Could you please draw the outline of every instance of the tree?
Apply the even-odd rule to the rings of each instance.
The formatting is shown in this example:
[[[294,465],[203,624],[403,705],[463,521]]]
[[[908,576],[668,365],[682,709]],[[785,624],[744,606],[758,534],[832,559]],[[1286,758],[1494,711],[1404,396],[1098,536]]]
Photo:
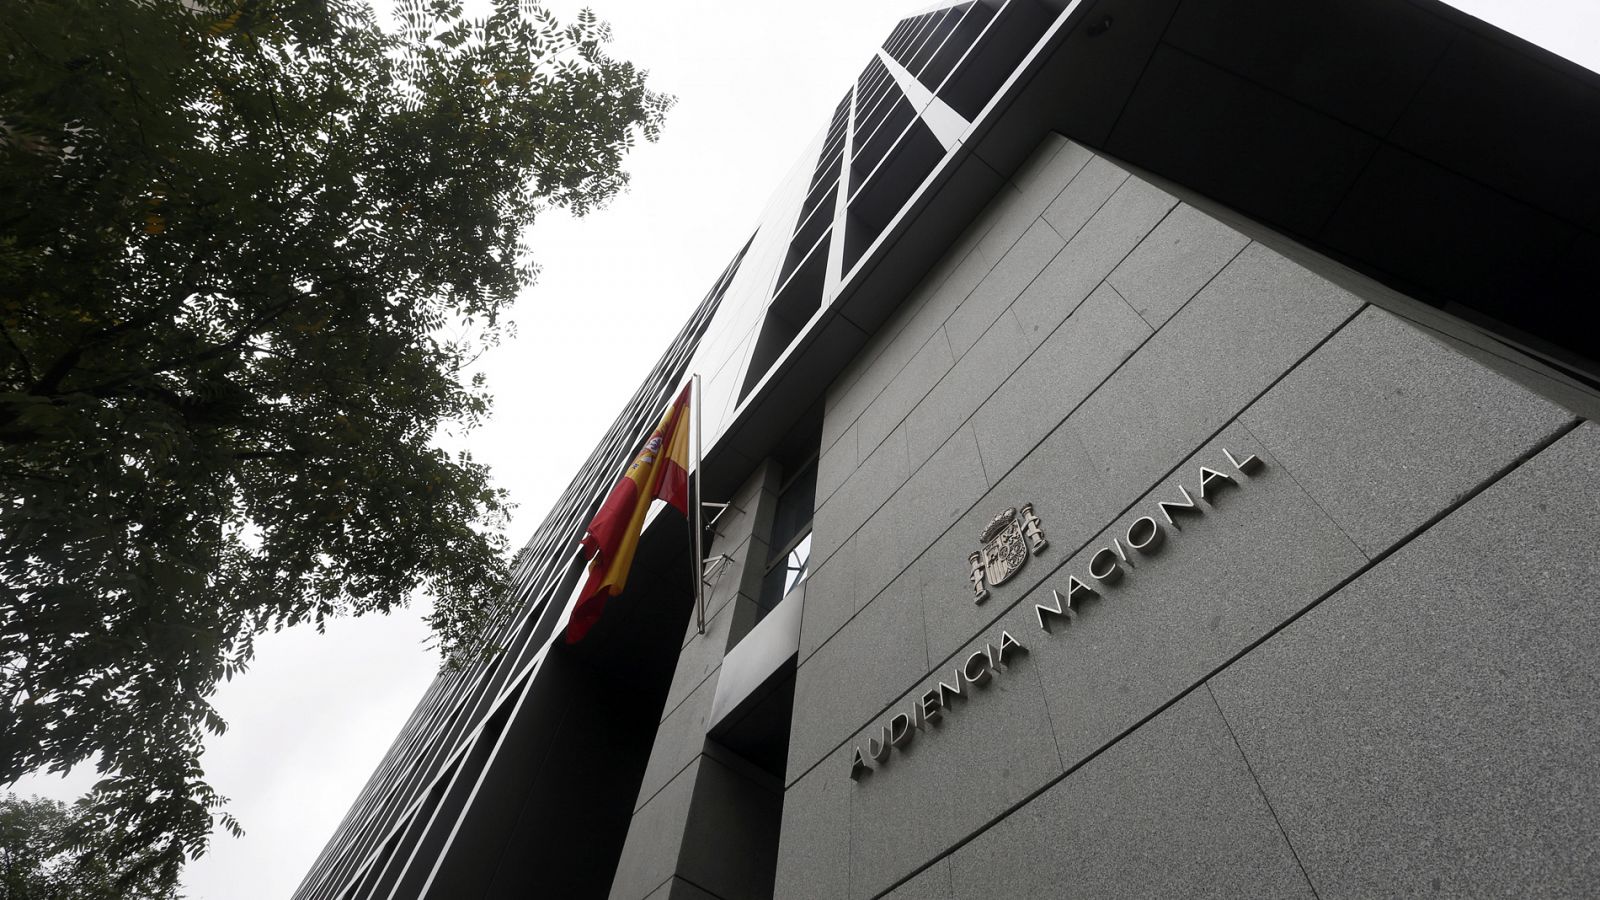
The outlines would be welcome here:
[[[395,609],[423,590],[434,598],[433,624],[446,659],[462,659],[501,600],[506,568],[505,499],[479,463],[435,448],[438,428],[471,428],[490,409],[486,385],[463,370],[504,333],[503,311],[536,274],[524,236],[538,212],[558,206],[582,215],[626,186],[621,160],[640,136],[654,141],[670,99],[647,89],[643,72],[607,54],[608,28],[586,9],[568,26],[529,2],[498,0],[487,18],[469,22],[457,0],[401,0],[399,29],[387,32],[349,0],[10,0],[0,22],[0,402],[0,781],[93,760],[103,774],[86,813],[132,878],[154,870],[171,884],[185,855],[203,853],[215,818],[236,830],[198,764],[204,735],[226,728],[207,699],[217,683],[248,665],[255,635],[297,623]]]
[[[120,884],[108,862],[93,852],[93,834],[84,832],[85,806],[38,798],[25,800],[9,794],[0,799],[0,900],[180,900],[175,887],[163,884],[152,872]]]

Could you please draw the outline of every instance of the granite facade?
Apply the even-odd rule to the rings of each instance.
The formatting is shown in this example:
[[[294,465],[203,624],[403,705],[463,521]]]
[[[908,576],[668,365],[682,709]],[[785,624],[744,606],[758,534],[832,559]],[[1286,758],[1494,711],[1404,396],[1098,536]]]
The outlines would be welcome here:
[[[799,655],[775,893],[776,898],[1048,896],[1350,897],[1411,893],[1577,896],[1597,878],[1579,835],[1600,813],[1590,759],[1596,723],[1593,602],[1600,520],[1582,501],[1600,479],[1600,439],[1592,426],[1106,159],[1060,139],[1047,143],[828,392],[816,524],[823,558],[808,587]],[[995,513],[1031,503],[1049,544],[975,603],[966,562]],[[876,760],[890,727],[1004,632],[1027,647]],[[1114,584],[1090,576],[1113,546],[1128,555]],[[1165,539],[1145,553],[1128,545],[1148,515]],[[1038,613],[1059,603],[1081,581],[1069,616]],[[1194,511],[1159,507],[1189,495]]]
[[[789,739],[770,891],[777,898],[1167,897],[1360,897],[1407,893],[1579,896],[1600,877],[1592,854],[1574,852],[1600,815],[1594,766],[1600,722],[1596,589],[1600,519],[1585,498],[1600,488],[1600,430],[1110,160],[1057,137],[1045,143],[835,381],[824,402],[811,565],[795,654]],[[668,834],[675,815],[694,820],[697,784],[742,778],[706,740],[705,706],[738,604],[750,602],[748,574],[736,570],[703,637],[693,634],[681,658],[638,805],[613,898],[745,895]],[[978,603],[967,563],[995,514],[1027,504],[1038,515],[1046,543]],[[759,501],[720,540],[747,554],[763,540]],[[742,492],[754,501],[773,497],[770,471]],[[761,792],[736,792],[737,804],[761,806]]]

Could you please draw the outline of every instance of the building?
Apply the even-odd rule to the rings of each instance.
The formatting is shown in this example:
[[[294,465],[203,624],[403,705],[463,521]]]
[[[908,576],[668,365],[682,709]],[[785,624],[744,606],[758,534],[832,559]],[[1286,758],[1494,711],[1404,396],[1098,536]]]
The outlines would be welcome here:
[[[1432,0],[983,0],[939,5],[903,21],[861,73],[754,231],[533,538],[516,575],[517,612],[497,633],[498,658],[437,680],[296,894],[303,899],[536,897],[686,900],[770,898],[1588,896],[1600,882],[1600,602],[1600,373],[1594,301],[1600,253],[1600,78]],[[704,373],[705,498],[730,504],[712,526],[705,633],[696,628],[683,524],[666,514],[648,526],[630,587],[582,645],[563,646],[558,631],[582,567],[573,550],[585,522],[688,371]]]

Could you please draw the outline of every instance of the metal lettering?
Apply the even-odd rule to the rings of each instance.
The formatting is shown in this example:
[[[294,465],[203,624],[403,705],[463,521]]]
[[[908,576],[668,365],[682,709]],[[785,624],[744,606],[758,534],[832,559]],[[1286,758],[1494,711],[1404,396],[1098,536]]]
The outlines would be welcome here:
[[[1070,605],[1083,597],[1093,597],[1098,595],[1088,585],[1078,579],[1074,576],[1069,576],[1069,582],[1068,601]]]
[[[1126,539],[1129,547],[1147,553],[1151,553],[1161,544],[1164,537],[1164,533],[1159,523],[1149,516],[1143,516],[1131,523],[1126,532]],[[1142,541],[1136,539],[1135,534],[1141,527],[1141,523],[1148,523],[1149,535]]]
[[[1214,483],[1223,482],[1217,488],[1236,485],[1235,480],[1230,476],[1222,472],[1205,467],[1201,467],[1201,484],[1199,493],[1201,499],[1209,499],[1209,490]]]
[[[1053,589],[1051,590],[1055,603],[1054,608],[1040,603],[1035,606],[1036,613],[1041,629],[1049,633],[1050,627],[1046,618],[1047,614],[1069,620],[1072,618],[1071,599],[1064,600],[1059,592]]]
[[[885,725],[881,731],[881,737],[868,737],[868,753],[875,760],[881,762],[887,758],[890,749],[889,734],[889,728]]]
[[[990,658],[985,650],[979,650],[970,655],[962,669],[962,675],[969,684],[982,685],[986,683],[992,675]]]
[[[895,747],[900,747],[909,742],[914,732],[911,721],[910,716],[905,713],[898,713],[891,720],[888,727],[888,743]]]
[[[938,721],[941,716],[942,694],[940,688],[945,686],[941,684],[939,688],[931,689],[921,697],[918,706],[921,718],[924,724]]]
[[[1256,455],[1248,455],[1242,460],[1238,459],[1226,448],[1222,448],[1224,454],[1233,465],[1237,471],[1248,474],[1251,469],[1258,468],[1263,464]]]
[[[1178,489],[1183,498],[1183,502],[1169,501],[1158,501],[1158,508],[1161,513],[1168,523],[1177,527],[1172,515],[1172,511],[1187,512],[1195,514],[1202,514],[1203,510],[1198,506],[1185,487],[1179,484]]]
[[[950,699],[954,697],[963,697],[964,685],[961,678],[961,673],[959,669],[955,672],[955,687],[941,681],[937,685],[937,690],[941,707],[950,708]]]
[[[1114,551],[1108,547],[1103,547],[1092,556],[1089,563],[1089,574],[1096,580],[1103,583],[1110,584],[1120,580],[1123,573]],[[1105,569],[1101,564],[1104,559],[1109,559],[1110,567]]]
[[[998,652],[998,661],[1001,666],[1008,666],[1008,656],[1016,652],[1027,653],[1027,648],[1007,632],[1003,630],[1001,636],[1000,644]]]
[[[860,747],[856,746],[854,749],[850,776],[852,780],[858,780],[864,774],[869,774],[872,770],[865,761]]]

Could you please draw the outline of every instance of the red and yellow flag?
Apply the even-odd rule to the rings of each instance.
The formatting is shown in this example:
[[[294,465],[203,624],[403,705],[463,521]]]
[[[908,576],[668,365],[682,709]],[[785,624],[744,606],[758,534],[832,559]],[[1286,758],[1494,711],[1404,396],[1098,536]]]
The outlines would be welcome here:
[[[686,385],[675,401],[671,404],[658,425],[602,505],[588,527],[580,545],[589,561],[587,578],[567,626],[566,642],[577,643],[600,617],[606,600],[622,592],[638,545],[644,520],[653,500],[658,497],[687,516],[688,512],[688,451],[690,432],[690,385]]]

